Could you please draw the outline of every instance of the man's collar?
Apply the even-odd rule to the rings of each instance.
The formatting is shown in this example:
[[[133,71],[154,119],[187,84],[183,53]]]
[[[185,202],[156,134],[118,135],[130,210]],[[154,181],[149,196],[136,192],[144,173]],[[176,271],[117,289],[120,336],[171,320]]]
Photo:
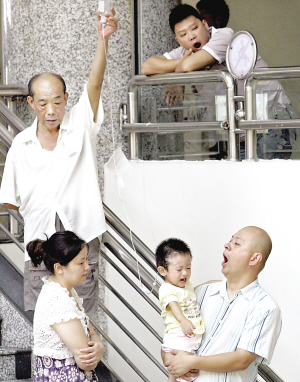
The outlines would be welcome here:
[[[36,134],[37,128],[37,117],[36,117],[32,125],[27,128],[23,131],[23,142],[26,143],[30,141],[34,142],[37,138]]]
[[[26,143],[31,141],[34,142],[37,140],[37,124],[38,122],[37,117],[36,117],[32,125],[27,128],[23,131],[23,142]],[[61,134],[62,129],[63,130],[68,130],[68,124],[69,118],[68,113],[65,113],[62,123],[60,125],[59,138]]]
[[[251,298],[253,289],[257,287],[258,285],[258,279],[257,279],[250,284],[240,290],[244,297],[248,300],[252,299]]]
[[[222,282],[213,284],[210,293],[210,297],[219,293],[224,298],[227,294],[227,281],[225,278]],[[238,291],[235,293],[240,292],[247,300],[251,300],[252,290],[258,286],[258,279],[255,280],[255,281]]]
[[[212,284],[212,287],[210,292],[210,296],[212,296],[218,294],[219,294],[224,297],[226,293],[226,279],[223,280],[223,281],[216,283]]]

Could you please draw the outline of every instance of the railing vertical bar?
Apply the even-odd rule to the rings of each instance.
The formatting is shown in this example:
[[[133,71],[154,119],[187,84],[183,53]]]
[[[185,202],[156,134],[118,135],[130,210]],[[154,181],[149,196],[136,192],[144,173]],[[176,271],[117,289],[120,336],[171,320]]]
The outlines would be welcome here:
[[[246,130],[245,141],[245,159],[250,161],[257,160],[256,139],[256,131],[254,130]],[[253,118],[253,88],[252,86],[248,84],[245,88],[245,120],[252,120]]]
[[[137,109],[135,93],[134,91],[128,93],[128,105],[129,119],[129,123],[136,123],[137,121]],[[138,145],[139,147],[137,133],[131,133],[129,139],[129,150],[130,160],[134,160],[138,159]]]
[[[227,86],[227,100],[228,118],[229,122],[228,139],[228,159],[231,160],[237,160],[237,145],[235,129],[236,129],[235,114],[235,105],[234,98],[236,91],[236,86],[234,83],[234,86]]]

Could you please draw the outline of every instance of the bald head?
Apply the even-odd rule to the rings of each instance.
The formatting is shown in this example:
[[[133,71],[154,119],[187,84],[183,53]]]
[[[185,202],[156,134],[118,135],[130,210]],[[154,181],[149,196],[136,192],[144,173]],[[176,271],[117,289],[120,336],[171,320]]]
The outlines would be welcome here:
[[[63,92],[65,95],[66,91],[66,85],[64,80],[60,75],[53,73],[49,72],[45,72],[45,73],[38,74],[32,77],[29,82],[28,85],[28,95],[33,98],[34,98],[34,86],[38,81],[43,79],[48,80],[57,81],[57,80],[61,83]]]
[[[248,236],[250,242],[250,246],[252,253],[261,253],[262,255],[262,260],[260,264],[260,272],[264,267],[266,262],[272,249],[272,242],[270,237],[266,231],[258,227],[252,226],[247,226],[238,232],[242,232]]]

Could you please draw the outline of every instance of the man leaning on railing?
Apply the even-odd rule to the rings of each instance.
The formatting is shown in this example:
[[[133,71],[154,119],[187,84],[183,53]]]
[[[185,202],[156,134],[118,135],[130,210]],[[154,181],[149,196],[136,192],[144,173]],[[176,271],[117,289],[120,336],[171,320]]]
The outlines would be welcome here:
[[[201,1],[197,5],[201,16],[196,9],[186,4],[180,4],[171,11],[169,19],[170,26],[180,47],[162,55],[149,57],[142,66],[141,72],[146,75],[176,72],[188,72],[202,70],[227,70],[225,59],[227,48],[234,34],[231,28],[225,27],[229,17],[229,10],[224,0],[210,0],[209,2]],[[290,141],[290,133],[288,129],[278,130],[271,130],[267,133],[258,135],[258,157],[266,159],[278,158],[283,159],[290,159],[292,148]],[[257,92],[266,93],[268,97],[267,118],[286,119],[295,117],[289,100],[278,81],[266,81],[257,87]],[[178,95],[175,87],[168,87],[165,93],[165,97],[169,105],[177,99]],[[264,60],[259,55],[254,68],[269,67]],[[244,95],[244,80],[238,80],[238,95]],[[215,11],[214,18],[209,14],[212,7]],[[217,21],[222,19],[221,29]],[[201,92],[205,92],[205,86]]]

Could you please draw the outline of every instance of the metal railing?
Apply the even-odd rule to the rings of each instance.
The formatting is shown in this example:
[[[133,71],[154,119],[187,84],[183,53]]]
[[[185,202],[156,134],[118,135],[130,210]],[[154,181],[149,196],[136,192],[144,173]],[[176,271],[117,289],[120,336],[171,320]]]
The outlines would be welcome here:
[[[28,92],[28,90],[26,86],[20,85],[0,85],[0,97],[6,97],[10,98],[21,97],[27,96]]]
[[[106,220],[107,225],[113,229],[131,248],[136,250],[136,251],[149,266],[154,270],[156,270],[155,260],[153,252],[132,232],[130,230],[111,210],[104,203],[104,209]]]
[[[3,156],[6,157],[7,152],[11,145],[15,135],[24,130],[26,126],[21,119],[16,116],[15,111],[15,101],[24,98],[27,94],[27,87],[20,85],[0,85],[0,97],[4,100],[0,100],[0,115],[2,123],[0,123],[0,131],[1,141],[3,142],[4,146],[0,148],[0,150]],[[9,232],[6,233],[8,237],[14,241],[14,240],[20,231],[20,222],[19,224],[16,212],[14,217],[13,214],[8,214],[8,210],[4,210],[4,212],[1,212],[1,216],[6,216],[7,220],[7,225],[9,228]],[[2,179],[2,173],[0,170],[0,175]],[[4,229],[7,227],[3,227],[3,231]],[[21,246],[17,244],[19,247]]]
[[[228,72],[222,71],[213,71],[209,72],[175,73],[147,77],[142,75],[134,76],[129,83],[128,87],[127,112],[126,116],[121,117],[122,124],[121,128],[124,133],[130,134],[129,146],[130,159],[138,159],[138,141],[137,133],[144,132],[155,132],[159,131],[160,133],[174,131],[190,131],[195,130],[199,131],[218,130],[223,130],[228,128],[229,143],[228,152],[228,158],[234,160],[237,158],[235,127],[235,110],[234,97],[236,90],[236,83]],[[227,103],[227,112],[228,120],[225,125],[223,121],[219,122],[190,122],[162,123],[139,123],[138,119],[137,100],[135,88],[143,86],[173,85],[184,84],[200,84],[209,82],[214,83],[219,82],[224,83],[226,87]]]
[[[238,143],[237,135],[245,132],[245,144],[246,148],[245,159],[250,160],[257,160],[256,131],[263,131],[267,129],[289,129],[300,128],[300,119],[289,119],[257,120],[255,115],[256,107],[255,89],[256,82],[265,80],[274,81],[285,79],[300,79],[300,67],[287,67],[285,68],[266,68],[254,69],[247,77],[245,81],[245,96],[241,96],[237,95],[237,88],[235,85],[235,81],[228,72],[220,71],[212,71],[184,73],[171,73],[162,75],[148,76],[140,75],[133,77],[129,84],[128,89],[127,104],[122,104],[120,111],[120,129],[126,134],[130,134],[130,159],[138,159],[139,137],[138,133],[147,132],[159,133],[195,131],[209,131],[228,130],[228,160],[239,160],[238,154],[239,150],[237,147]],[[227,106],[227,120],[220,122],[203,122],[200,120],[196,122],[191,122],[185,121],[179,122],[143,123],[139,122],[141,118],[141,110],[137,110],[138,100],[138,95],[137,88],[149,86],[153,87],[180,84],[185,85],[203,83],[212,83],[218,81],[224,82],[226,86]]]
[[[280,119],[272,120],[255,120],[256,101],[255,98],[255,87],[256,81],[289,79],[300,78],[300,67],[288,67],[284,68],[264,68],[254,69],[247,77],[245,83],[245,119],[241,119],[238,123],[239,129],[246,131],[246,159],[251,160],[257,160],[256,143],[256,131],[259,130],[269,129],[298,128],[300,127],[300,119],[278,120]]]
[[[258,368],[258,374],[264,381],[269,382],[284,382],[275,372],[266,365],[265,364],[261,364]]]
[[[8,127],[13,129],[16,134],[25,129],[27,127],[20,118],[18,118],[14,112],[14,100],[20,97],[25,97],[27,94],[27,88],[21,85],[0,85],[0,96],[7,102],[0,101],[0,114],[1,118],[5,121]],[[4,139],[7,138],[5,132],[1,127],[1,136],[4,135]]]
[[[16,134],[22,131],[26,128],[26,126],[22,121],[22,120],[15,115],[11,110],[4,102],[0,100],[0,114],[1,116],[8,125],[13,129]]]

